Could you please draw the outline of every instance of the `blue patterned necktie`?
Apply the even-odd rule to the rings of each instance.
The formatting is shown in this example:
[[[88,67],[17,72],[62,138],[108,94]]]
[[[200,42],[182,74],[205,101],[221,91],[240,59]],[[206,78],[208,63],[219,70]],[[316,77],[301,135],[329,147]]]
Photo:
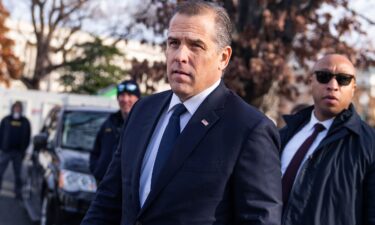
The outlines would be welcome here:
[[[176,105],[174,111],[171,116],[162,137],[158,150],[153,169],[151,181],[151,190],[153,186],[154,188],[155,183],[158,178],[163,167],[166,162],[169,155],[180,133],[180,116],[187,111],[185,107],[181,102],[180,104]]]

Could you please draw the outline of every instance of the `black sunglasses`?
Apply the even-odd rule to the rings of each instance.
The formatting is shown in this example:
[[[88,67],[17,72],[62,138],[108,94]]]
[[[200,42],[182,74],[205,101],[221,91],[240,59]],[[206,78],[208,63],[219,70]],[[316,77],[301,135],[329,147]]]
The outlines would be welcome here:
[[[335,74],[331,72],[327,71],[315,71],[316,78],[319,83],[326,84],[327,84],[334,76],[339,86],[346,86],[350,84],[353,78],[354,79],[355,79],[354,75],[347,74],[343,73],[339,73]]]

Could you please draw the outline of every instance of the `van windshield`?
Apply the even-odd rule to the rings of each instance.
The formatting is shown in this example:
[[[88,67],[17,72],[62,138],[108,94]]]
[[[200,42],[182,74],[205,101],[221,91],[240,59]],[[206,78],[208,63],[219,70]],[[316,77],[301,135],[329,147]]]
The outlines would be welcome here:
[[[68,111],[64,113],[63,120],[63,129],[61,139],[61,146],[64,148],[68,148],[73,150],[84,151],[91,151],[94,145],[95,139],[100,127],[108,116],[109,116],[110,112],[81,111]]]

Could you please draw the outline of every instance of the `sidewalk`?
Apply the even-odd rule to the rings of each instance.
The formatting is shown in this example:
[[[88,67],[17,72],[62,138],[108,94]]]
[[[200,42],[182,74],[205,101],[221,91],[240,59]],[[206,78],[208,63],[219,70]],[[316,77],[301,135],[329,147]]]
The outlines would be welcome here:
[[[10,163],[4,176],[3,181],[2,189],[0,192],[0,225],[33,225],[29,219],[26,211],[23,207],[23,203],[15,200],[15,195],[13,191],[13,173],[11,170],[11,165]]]

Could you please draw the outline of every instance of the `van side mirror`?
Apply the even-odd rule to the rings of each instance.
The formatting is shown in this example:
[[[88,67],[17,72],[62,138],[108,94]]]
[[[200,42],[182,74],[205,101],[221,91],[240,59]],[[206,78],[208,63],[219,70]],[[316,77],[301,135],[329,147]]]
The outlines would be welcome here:
[[[47,144],[48,134],[44,132],[39,134],[38,134],[33,138],[34,150],[38,151],[44,148],[44,150],[47,146]]]

